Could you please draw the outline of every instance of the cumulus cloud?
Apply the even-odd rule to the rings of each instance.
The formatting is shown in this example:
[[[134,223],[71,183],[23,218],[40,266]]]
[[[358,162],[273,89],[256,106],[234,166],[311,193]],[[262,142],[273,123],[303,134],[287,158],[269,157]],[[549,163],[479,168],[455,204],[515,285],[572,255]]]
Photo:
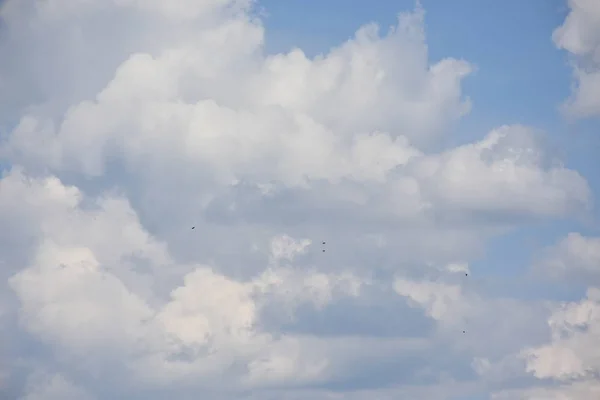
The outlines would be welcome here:
[[[540,384],[532,383],[529,388],[501,390],[493,394],[492,398],[497,399],[519,398],[526,399],[587,399],[595,396],[599,389],[598,380],[600,373],[600,357],[593,343],[600,341],[600,290],[597,284],[597,239],[593,237],[585,237],[578,233],[570,233],[556,244],[544,250],[540,255],[536,269],[549,277],[567,282],[580,281],[589,285],[584,298],[579,301],[561,302],[547,305],[546,309],[550,311],[546,323],[549,335],[546,341],[522,349],[515,356],[524,363],[524,370],[538,381],[553,382],[550,387]],[[493,367],[489,363],[480,361],[477,365],[487,374]]]
[[[536,265],[537,272],[554,279],[585,282],[588,284],[596,284],[600,283],[600,238],[583,236],[578,233],[572,232],[555,244],[546,249],[544,253],[539,259]]]
[[[65,186],[54,178],[26,180],[19,171],[3,178],[3,199],[17,192],[33,195],[31,210],[35,212],[41,204],[50,207],[55,199],[54,212],[38,214],[39,242],[34,244],[30,263],[10,278],[9,283],[20,302],[19,320],[25,329],[60,352],[61,356],[96,373],[106,373],[124,361],[133,378],[149,384],[164,384],[220,375],[247,357],[246,367],[241,372],[241,377],[257,384],[263,381],[311,378],[326,365],[326,359],[311,361],[306,349],[302,351],[302,339],[289,336],[277,338],[258,327],[261,298],[269,294],[289,300],[292,307],[307,301],[320,308],[332,300],[334,295],[358,295],[362,281],[353,275],[339,276],[290,270],[276,264],[252,281],[240,282],[219,274],[213,267],[202,265],[179,266],[174,262],[163,245],[145,232],[125,199],[115,197],[101,200],[99,209],[83,210],[84,195],[76,188]],[[273,239],[271,259],[278,260],[285,254],[289,260],[302,245],[285,236]],[[179,275],[184,280],[167,294],[156,281],[169,280],[173,272],[188,271]],[[119,221],[119,225],[111,233],[111,222]]]
[[[552,335],[551,342],[542,346],[530,348],[523,351],[521,355],[526,360],[528,372],[540,379],[551,379],[557,381],[560,386],[552,389],[542,388],[534,388],[521,395],[528,399],[543,398],[559,399],[563,398],[580,399],[587,399],[599,393],[598,378],[600,374],[600,356],[595,345],[600,339],[600,288],[590,288],[587,294],[587,298],[579,302],[572,302],[559,305],[548,320],[548,324]]]
[[[544,341],[569,361],[567,375],[589,380],[597,361],[582,350],[594,340],[591,311],[597,302],[592,288],[583,312],[569,304],[569,327],[586,325],[580,346],[554,334],[563,313],[552,314],[551,334],[546,332],[547,304],[491,295],[468,281],[473,274],[469,260],[481,255],[488,240],[529,221],[577,216],[591,209],[592,192],[583,176],[548,157],[536,128],[509,124],[483,133],[478,141],[434,152],[436,141],[471,110],[461,84],[475,68],[470,62],[452,58],[429,62],[422,6],[400,15],[395,25],[383,34],[374,23],[361,27],[351,39],[314,58],[297,48],[277,55],[265,51],[265,29],[249,0],[102,1],[8,0],[0,4],[0,155],[6,164],[0,185],[0,269],[0,334],[11,351],[0,348],[0,388],[14,398],[195,398],[200,391],[210,398],[235,398],[251,392],[260,398],[349,396],[372,399],[374,385],[381,396],[424,396],[431,399],[469,393],[515,376],[563,377],[543,362],[550,356]],[[592,250],[575,240],[551,253],[573,268],[590,268],[594,262]],[[520,352],[527,347],[526,369]]]
[[[557,47],[566,50],[574,57],[573,66],[576,83],[573,95],[564,105],[567,112],[577,117],[600,116],[600,101],[597,94],[600,90],[600,5],[595,0],[568,0],[570,11],[564,23],[553,32],[553,40]]]

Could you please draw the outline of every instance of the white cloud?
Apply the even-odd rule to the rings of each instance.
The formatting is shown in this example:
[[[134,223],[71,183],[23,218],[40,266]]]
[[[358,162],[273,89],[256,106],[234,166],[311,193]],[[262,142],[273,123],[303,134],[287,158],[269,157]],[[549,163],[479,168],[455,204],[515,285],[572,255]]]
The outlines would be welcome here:
[[[600,290],[597,286],[599,256],[597,238],[583,236],[578,233],[570,233],[556,244],[544,250],[535,266],[538,272],[567,283],[578,280],[589,285],[585,298],[579,301],[563,302],[556,304],[550,304],[551,313],[548,317],[547,324],[550,334],[547,341],[531,346],[527,346],[516,354],[517,358],[525,363],[524,370],[538,380],[555,383],[551,387],[533,383],[527,389],[510,389],[499,391],[493,394],[492,399],[505,399],[520,398],[528,400],[539,399],[589,399],[599,394],[598,377],[600,373],[600,355],[595,344],[600,341]],[[489,375],[490,364],[485,360],[476,364],[479,369],[484,366],[484,373]],[[491,365],[491,369],[498,368]]]
[[[576,83],[573,95],[564,105],[567,112],[577,117],[600,116],[600,100],[597,94],[600,90],[600,6],[596,0],[568,0],[570,11],[564,23],[553,32],[553,39],[557,47],[565,50],[574,56],[574,72]]]
[[[564,303],[556,307],[548,322],[552,335],[551,342],[540,346],[527,348],[520,352],[519,356],[526,361],[526,371],[539,379],[551,380],[556,381],[556,385],[549,387],[534,385],[530,388],[524,389],[499,391],[491,397],[497,399],[521,398],[526,400],[543,399],[567,399],[582,400],[595,397],[600,391],[597,378],[600,373],[600,356],[595,345],[600,339],[600,291],[596,287],[588,290],[587,298],[579,302]]]
[[[439,155],[427,156],[416,162],[416,173],[423,181],[426,188],[439,202],[441,207],[455,208],[477,212],[504,213],[516,215],[528,214],[541,216],[558,215],[567,215],[578,209],[589,207],[591,194],[586,182],[578,173],[558,165],[554,165],[546,159],[541,146],[537,144],[535,131],[521,126],[505,126],[491,132],[482,141],[452,149]]]
[[[485,288],[475,283],[468,282],[471,278],[456,279],[451,271],[450,276],[443,276],[421,280],[398,278],[394,281],[393,288],[396,293],[406,299],[411,307],[421,309],[426,316],[436,322],[434,334],[443,341],[452,340],[452,346],[473,355],[468,367],[487,378],[499,375],[516,373],[514,363],[505,357],[519,351],[527,343],[540,345],[546,336],[542,326],[548,313],[547,306],[542,302],[528,302],[502,297],[486,295]],[[520,337],[519,341],[515,342],[514,337]],[[502,324],[498,323],[498,318],[502,318]],[[489,344],[494,343],[493,349]]]
[[[468,261],[482,253],[487,240],[528,220],[575,216],[591,208],[591,191],[582,175],[548,159],[535,128],[516,125],[498,127],[473,143],[432,153],[432,144],[470,110],[470,101],[462,92],[462,82],[475,68],[467,61],[449,58],[429,63],[422,8],[400,15],[397,25],[381,36],[376,25],[365,25],[348,41],[313,59],[297,48],[283,54],[265,54],[263,25],[246,1],[221,0],[133,1],[8,0],[0,5],[0,131],[0,154],[9,164],[0,182],[0,307],[0,318],[10,326],[0,333],[9,345],[7,387],[25,399],[84,398],[119,396],[192,397],[202,390],[236,399],[243,391],[300,396],[320,385],[372,398],[367,379],[397,388],[380,391],[380,395],[441,398],[483,388],[473,377],[515,373],[514,355],[526,345],[539,360],[549,355],[542,345],[545,314],[544,304],[492,297],[467,281],[475,273]],[[559,344],[563,356],[571,354],[570,373],[596,368],[590,351],[584,359],[574,341]],[[590,267],[596,259],[581,254],[582,244],[556,253],[575,268]],[[541,377],[559,374],[530,359],[529,368]],[[358,326],[368,320],[389,327],[384,334]],[[586,308],[567,318],[572,327],[589,317]],[[347,325],[324,334],[341,314]],[[584,345],[591,345],[593,330],[588,322]],[[316,398],[330,396],[325,389],[315,389]],[[412,387],[416,380],[430,386]]]
[[[593,288],[588,290],[587,298],[580,302],[566,303],[556,310],[548,322],[552,332],[552,343],[546,346],[529,350],[523,354],[528,357],[528,370],[534,373],[537,378],[554,378],[562,380],[568,380],[572,378],[595,378],[600,372],[600,354],[592,344],[600,340],[600,289]]]
[[[596,237],[587,237],[573,231],[564,238],[554,245],[546,249],[544,253],[539,259],[536,266],[536,271],[553,279],[557,279],[569,281],[581,281],[590,284],[600,283],[600,238]]]
[[[86,354],[90,348],[97,348],[105,354],[106,348],[124,351],[139,334],[141,320],[150,316],[151,312],[142,300],[128,292],[127,288],[117,278],[99,270],[99,264],[90,250],[86,248],[61,248],[53,243],[43,243],[37,253],[34,267],[20,272],[10,280],[10,284],[21,300],[23,321],[29,330],[42,337],[59,343],[61,347]]]
[[[173,261],[164,246],[146,234],[125,200],[114,197],[103,198],[95,204],[102,208],[84,209],[85,196],[75,188],[65,186],[55,178],[26,180],[20,171],[14,171],[3,179],[2,202],[7,205],[16,194],[25,204],[20,210],[31,211],[38,225],[40,240],[34,245],[29,267],[19,271],[8,281],[21,303],[20,317],[23,327],[56,350],[67,363],[76,363],[94,373],[106,372],[107,367],[125,363],[134,381],[155,385],[167,385],[173,382],[189,382],[219,376],[239,363],[247,364],[248,372],[238,371],[240,382],[254,385],[283,380],[314,380],[327,365],[327,358],[310,355],[304,347],[302,338],[287,336],[278,339],[258,327],[262,299],[271,294],[287,299],[292,310],[301,304],[314,302],[316,307],[323,307],[337,296],[357,296],[362,281],[350,274],[332,275],[291,270],[276,264],[252,281],[238,282],[216,272],[209,266],[180,266]],[[272,240],[273,263],[284,255],[289,256],[306,245],[307,240],[296,241],[284,234]],[[145,283],[148,272],[158,281],[188,270],[181,284],[175,286],[167,299],[161,298],[160,282]],[[46,212],[40,207],[50,207]]]
[[[337,191],[344,201],[378,209],[402,218],[422,217],[448,208],[468,212],[506,212],[562,216],[590,203],[587,185],[576,172],[543,164],[542,150],[526,127],[503,127],[490,133],[484,141],[437,154],[424,154],[410,143],[421,145],[444,133],[444,127],[464,114],[459,81],[470,70],[467,62],[448,59],[429,67],[423,29],[423,12],[419,10],[401,16],[397,27],[381,38],[370,26],[359,31],[354,39],[322,56],[308,60],[298,48],[285,55],[262,56],[262,26],[238,14],[206,27],[200,24],[197,42],[175,37],[154,52],[137,52],[124,59],[111,80],[94,97],[72,104],[63,115],[29,111],[19,121],[1,150],[11,161],[32,168],[49,168],[61,174],[82,172],[91,177],[103,175],[114,161],[122,165],[128,178],[145,181],[141,189],[146,196],[155,196],[154,191],[161,191],[173,174],[187,174],[198,188],[189,199],[194,203],[210,201],[208,192],[240,180],[260,185],[275,181],[287,187],[311,188],[311,182],[323,180],[335,185],[356,184],[351,199]],[[77,58],[81,55],[76,51],[69,56]],[[372,185],[384,186],[373,192]]]
[[[407,297],[416,305],[423,307],[427,315],[436,320],[450,321],[454,323],[460,323],[467,308],[469,303],[463,300],[460,286],[456,285],[449,285],[431,282],[412,282],[402,279],[397,279],[394,283],[394,289],[399,295]]]

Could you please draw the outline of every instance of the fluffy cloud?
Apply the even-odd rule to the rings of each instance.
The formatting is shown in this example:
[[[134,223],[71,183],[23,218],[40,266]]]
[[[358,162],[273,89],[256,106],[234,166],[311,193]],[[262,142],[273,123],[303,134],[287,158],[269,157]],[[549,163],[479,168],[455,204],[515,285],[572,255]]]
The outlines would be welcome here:
[[[577,233],[570,233],[556,244],[546,249],[544,253],[538,261],[536,268],[538,272],[554,279],[585,282],[588,284],[596,284],[600,283],[600,238],[596,237],[587,237]]]
[[[570,11],[564,23],[553,32],[553,39],[556,46],[567,51],[574,56],[574,73],[576,81],[576,86],[572,97],[565,105],[566,110],[571,114],[578,117],[596,116],[600,115],[600,100],[597,94],[600,90],[600,6],[596,0],[568,0]]]
[[[557,399],[587,399],[599,393],[598,377],[600,373],[600,354],[594,344],[600,340],[600,288],[588,289],[587,298],[581,301],[562,304],[556,309],[548,321],[552,336],[551,342],[542,346],[524,350],[521,355],[526,359],[528,372],[540,379],[551,379],[560,383],[560,387],[551,389],[543,388],[535,388],[520,394],[523,398],[532,399],[540,398]]]
[[[8,164],[0,181],[0,298],[1,335],[10,350],[0,349],[6,395],[26,399],[81,398],[194,398],[200,390],[210,398],[236,398],[253,390],[259,397],[324,398],[337,391],[359,398],[372,398],[372,386],[391,387],[378,395],[441,398],[484,390],[530,371],[539,378],[563,376],[544,364],[550,353],[544,343],[571,360],[569,373],[584,379],[596,366],[592,353],[580,354],[594,339],[590,321],[581,346],[546,333],[547,304],[494,296],[471,282],[469,260],[482,254],[488,239],[510,231],[525,221],[570,217],[591,210],[592,192],[583,176],[548,157],[536,128],[518,125],[500,126],[473,143],[434,152],[432,145],[470,111],[470,101],[462,92],[462,82],[475,68],[467,61],[449,58],[429,63],[421,7],[400,16],[396,25],[383,35],[374,24],[363,26],[352,39],[312,59],[296,48],[282,54],[266,54],[264,27],[248,1],[219,0],[135,1],[6,1],[0,4],[0,154]],[[595,262],[577,241],[550,255],[566,265],[584,270]],[[559,311],[551,318],[553,333],[561,317],[573,326],[584,323]],[[597,300],[591,288],[588,310]],[[531,358],[518,358],[525,346]]]
[[[103,373],[125,361],[132,377],[148,384],[164,384],[220,375],[248,358],[240,377],[256,384],[267,381],[312,379],[326,364],[326,358],[311,360],[307,350],[302,350],[302,339],[286,336],[278,339],[258,327],[260,307],[266,296],[285,299],[292,308],[306,302],[322,307],[333,300],[334,296],[358,296],[362,281],[351,275],[340,276],[291,270],[280,263],[281,258],[289,261],[307,245],[306,241],[298,243],[286,236],[273,239],[271,258],[275,264],[252,281],[239,282],[215,272],[214,268],[202,265],[176,265],[162,243],[156,241],[145,232],[126,200],[118,197],[106,197],[84,209],[85,197],[76,187],[67,187],[55,178],[28,180],[17,170],[3,179],[3,200],[8,202],[15,193],[26,205],[20,209],[38,220],[31,228],[38,229],[39,242],[33,244],[30,265],[12,276],[8,282],[21,303],[20,320],[25,329],[53,347],[66,359],[84,365],[95,373]],[[167,294],[160,284],[179,272],[184,280]],[[62,388],[66,384],[57,378],[51,381]],[[41,204],[52,211],[40,210]]]
[[[525,348],[518,353],[517,357],[525,362],[525,370],[537,379],[554,381],[554,387],[534,386],[525,390],[521,389],[499,391],[491,398],[498,399],[520,398],[527,399],[587,399],[599,393],[598,377],[600,373],[600,357],[594,344],[600,340],[600,290],[597,286],[598,270],[598,247],[597,238],[585,237],[576,233],[570,233],[555,245],[545,250],[536,266],[539,272],[544,273],[553,278],[573,282],[573,277],[582,278],[589,286],[585,298],[579,301],[563,302],[551,306],[551,312],[547,320],[550,336],[547,342]]]

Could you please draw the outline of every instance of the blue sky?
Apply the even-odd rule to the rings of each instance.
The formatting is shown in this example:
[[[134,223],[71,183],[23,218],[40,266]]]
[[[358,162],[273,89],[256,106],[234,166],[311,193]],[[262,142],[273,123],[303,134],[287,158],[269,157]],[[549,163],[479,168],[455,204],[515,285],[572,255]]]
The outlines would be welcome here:
[[[600,213],[596,205],[600,184],[600,62],[600,6],[589,0],[420,1],[394,1],[208,0],[63,2],[34,0],[0,0],[0,318],[0,397],[23,400],[142,398],[216,399],[382,399],[587,400],[600,396]],[[378,36],[367,29],[369,22],[379,24]]]

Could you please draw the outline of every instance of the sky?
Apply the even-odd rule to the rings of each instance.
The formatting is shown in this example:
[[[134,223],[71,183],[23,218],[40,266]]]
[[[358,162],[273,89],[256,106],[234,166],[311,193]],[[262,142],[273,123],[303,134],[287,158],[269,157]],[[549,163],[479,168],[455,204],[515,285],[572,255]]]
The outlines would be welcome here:
[[[186,399],[228,400],[381,399],[472,400],[587,400],[600,396],[600,213],[596,205],[600,189],[600,7],[597,0],[411,1],[187,0],[3,0],[0,11],[0,398],[25,400]]]

